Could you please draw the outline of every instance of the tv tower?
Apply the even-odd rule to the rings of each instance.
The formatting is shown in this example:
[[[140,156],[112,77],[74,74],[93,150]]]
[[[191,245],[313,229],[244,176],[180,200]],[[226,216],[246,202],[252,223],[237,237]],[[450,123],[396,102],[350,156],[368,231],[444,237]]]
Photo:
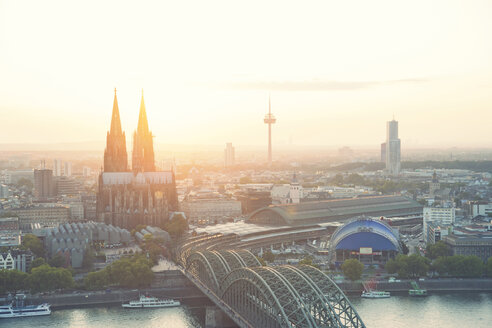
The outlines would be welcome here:
[[[268,163],[271,164],[272,162],[272,151],[271,132],[271,126],[276,123],[276,119],[274,115],[271,112],[271,105],[270,94],[269,97],[269,110],[268,114],[265,115],[264,122],[266,124],[268,124]]]

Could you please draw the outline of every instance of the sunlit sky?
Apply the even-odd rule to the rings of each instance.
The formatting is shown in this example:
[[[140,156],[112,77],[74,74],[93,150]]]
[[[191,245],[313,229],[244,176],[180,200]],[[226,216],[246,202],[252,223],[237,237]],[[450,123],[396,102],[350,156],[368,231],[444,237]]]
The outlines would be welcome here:
[[[268,94],[271,94],[273,112],[278,119],[273,131],[273,144],[303,146],[369,146],[377,149],[385,137],[385,122],[394,116],[399,121],[402,147],[488,147],[492,145],[492,1],[482,1],[150,1],[0,1],[0,143],[43,143],[97,141],[104,143],[110,122],[114,88],[118,88],[118,99],[123,127],[129,139],[136,127],[141,90],[144,89],[149,124],[159,144],[209,144],[262,145],[266,143],[267,129],[262,120],[268,108]]]

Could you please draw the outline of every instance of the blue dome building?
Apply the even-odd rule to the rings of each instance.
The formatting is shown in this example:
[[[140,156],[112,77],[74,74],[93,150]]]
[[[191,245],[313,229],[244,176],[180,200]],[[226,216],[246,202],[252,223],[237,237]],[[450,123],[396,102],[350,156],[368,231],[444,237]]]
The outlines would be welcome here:
[[[396,231],[383,220],[377,220],[364,218],[351,221],[340,227],[334,232],[330,240],[330,252],[332,259],[336,266],[341,265],[346,259],[355,258],[368,265],[384,265],[389,259],[393,259],[398,254],[402,252],[402,249],[399,237],[399,233]]]

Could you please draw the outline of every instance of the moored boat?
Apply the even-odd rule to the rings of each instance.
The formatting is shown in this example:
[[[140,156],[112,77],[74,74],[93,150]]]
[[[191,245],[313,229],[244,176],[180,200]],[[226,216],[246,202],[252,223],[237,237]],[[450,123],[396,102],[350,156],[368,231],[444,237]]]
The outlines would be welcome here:
[[[25,305],[25,298],[26,298],[24,294],[17,294],[15,299],[12,303],[5,305],[0,305],[0,318],[12,318],[23,317],[42,316],[51,314],[50,304],[45,303],[38,305]]]
[[[179,306],[181,305],[179,301],[174,300],[170,299],[161,299],[163,300],[153,297],[149,296],[141,295],[139,299],[140,300],[131,301],[127,303],[122,304],[123,309],[124,308],[151,308],[174,307]]]
[[[388,298],[391,296],[390,293],[391,292],[381,291],[372,290],[370,291],[363,291],[361,297],[364,298]]]

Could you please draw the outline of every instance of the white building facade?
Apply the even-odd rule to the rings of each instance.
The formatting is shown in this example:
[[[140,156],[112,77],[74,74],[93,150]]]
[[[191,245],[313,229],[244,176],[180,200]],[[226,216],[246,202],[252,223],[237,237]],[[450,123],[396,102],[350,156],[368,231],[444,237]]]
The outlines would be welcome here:
[[[429,237],[428,234],[429,229],[428,226],[431,222],[444,225],[452,225],[455,223],[456,211],[456,207],[424,207],[423,212],[423,236],[425,241],[427,241]]]

